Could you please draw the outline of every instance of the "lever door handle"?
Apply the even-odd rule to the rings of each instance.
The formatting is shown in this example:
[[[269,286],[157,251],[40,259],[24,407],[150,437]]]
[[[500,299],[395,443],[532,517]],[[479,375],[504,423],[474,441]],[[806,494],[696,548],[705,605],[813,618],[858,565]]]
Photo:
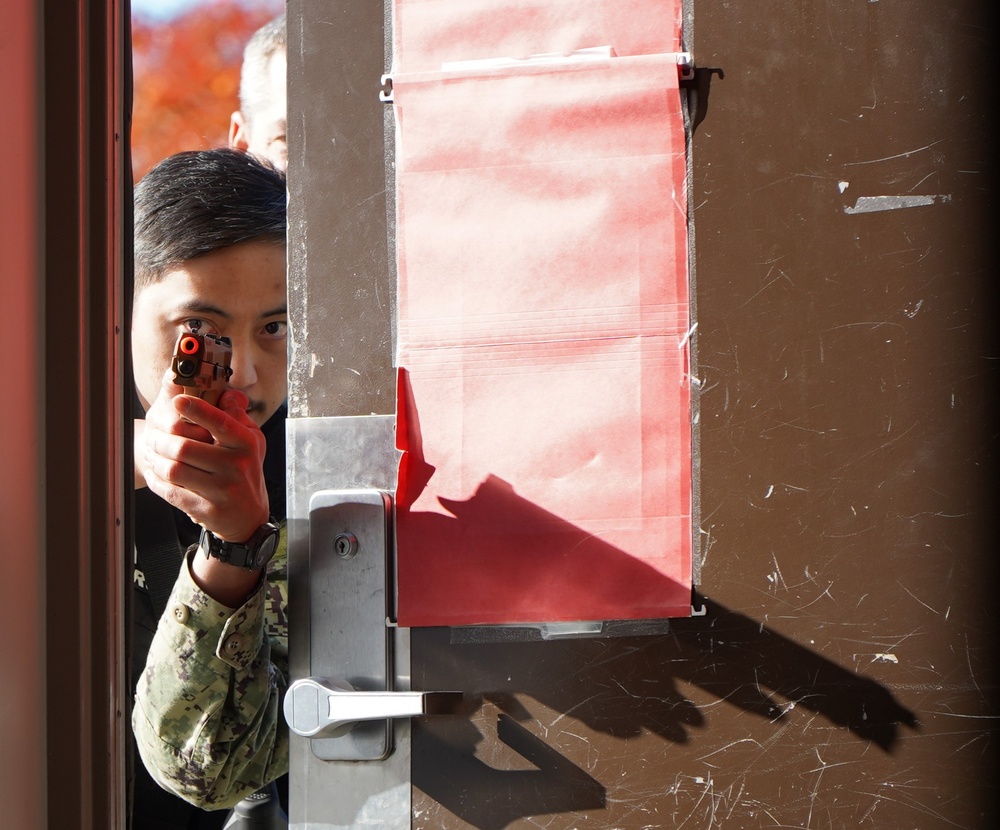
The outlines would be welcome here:
[[[295,734],[309,738],[332,738],[344,735],[360,722],[453,713],[463,698],[462,692],[431,692],[357,691],[346,681],[324,678],[310,677],[294,681],[286,692],[284,703],[284,716],[289,727]]]

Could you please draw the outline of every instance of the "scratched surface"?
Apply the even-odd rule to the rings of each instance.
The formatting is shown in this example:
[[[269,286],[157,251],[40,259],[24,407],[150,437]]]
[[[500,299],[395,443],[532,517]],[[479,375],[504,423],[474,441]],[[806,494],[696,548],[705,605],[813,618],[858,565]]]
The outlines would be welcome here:
[[[695,212],[704,563],[700,581],[709,615],[675,624],[667,637],[511,645],[453,645],[443,631],[415,635],[415,687],[475,689],[470,720],[428,721],[414,728],[414,828],[987,828],[996,827],[997,680],[993,496],[997,420],[992,394],[1000,352],[990,314],[996,268],[989,254],[991,194],[986,9],[976,2],[784,3],[695,1],[693,51],[701,68],[691,201]]]
[[[383,11],[380,4],[315,2],[311,0],[291,0],[288,4],[289,36],[289,139],[289,312],[294,328],[289,358],[289,408],[291,417],[392,415],[395,405],[392,334],[395,278],[387,237],[387,218],[391,213],[392,188],[387,188],[384,143],[386,108],[378,104],[379,79],[386,67],[383,51]]]
[[[729,828],[994,828],[998,822],[996,772],[998,728],[995,579],[996,378],[1000,355],[994,320],[992,86],[989,6],[977,0],[862,0],[787,4],[771,0],[693,1],[693,49],[698,66],[691,201],[694,210],[703,565],[699,584],[708,615],[674,623],[666,636],[544,643],[459,644],[440,629],[414,632],[413,688],[467,690],[466,715],[414,724],[413,827],[422,830]],[[291,383],[297,416],[391,413],[391,276],[387,265],[381,116],[360,104],[377,89],[382,42],[358,44],[350,26],[364,4],[324,4],[301,36],[307,78],[290,89],[290,107],[306,120],[289,128],[310,167],[290,167],[293,285],[290,307],[308,347],[293,356]]]

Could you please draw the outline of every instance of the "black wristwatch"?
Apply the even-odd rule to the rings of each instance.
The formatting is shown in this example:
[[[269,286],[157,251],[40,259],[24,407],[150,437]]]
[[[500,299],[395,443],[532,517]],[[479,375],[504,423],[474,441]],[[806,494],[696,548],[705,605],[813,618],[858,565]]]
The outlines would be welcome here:
[[[273,519],[258,528],[246,543],[231,542],[220,539],[207,529],[202,529],[199,544],[200,550],[208,557],[213,557],[229,564],[249,570],[255,570],[264,566],[270,561],[278,546],[280,530]]]

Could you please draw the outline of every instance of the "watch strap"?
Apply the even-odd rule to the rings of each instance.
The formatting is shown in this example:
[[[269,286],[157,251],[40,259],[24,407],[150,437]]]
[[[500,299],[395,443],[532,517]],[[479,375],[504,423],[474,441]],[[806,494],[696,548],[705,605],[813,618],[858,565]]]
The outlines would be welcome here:
[[[228,564],[248,570],[254,570],[267,564],[277,547],[279,529],[273,518],[258,528],[247,542],[243,543],[232,542],[221,539],[204,527],[200,536],[199,547],[206,557],[212,557]]]

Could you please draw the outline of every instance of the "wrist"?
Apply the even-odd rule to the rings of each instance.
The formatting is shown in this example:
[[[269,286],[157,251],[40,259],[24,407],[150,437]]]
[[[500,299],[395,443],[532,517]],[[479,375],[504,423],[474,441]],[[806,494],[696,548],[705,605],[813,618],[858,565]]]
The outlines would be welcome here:
[[[237,609],[247,602],[263,581],[263,571],[250,571],[221,562],[216,559],[206,558],[198,548],[188,560],[189,570],[192,580],[199,590],[216,602],[230,609]]]
[[[263,525],[267,523],[274,523],[274,518],[265,510],[252,519],[244,515],[237,526],[232,526],[225,532],[213,530],[209,531],[217,538],[231,544],[245,545],[249,542],[255,532]]]

